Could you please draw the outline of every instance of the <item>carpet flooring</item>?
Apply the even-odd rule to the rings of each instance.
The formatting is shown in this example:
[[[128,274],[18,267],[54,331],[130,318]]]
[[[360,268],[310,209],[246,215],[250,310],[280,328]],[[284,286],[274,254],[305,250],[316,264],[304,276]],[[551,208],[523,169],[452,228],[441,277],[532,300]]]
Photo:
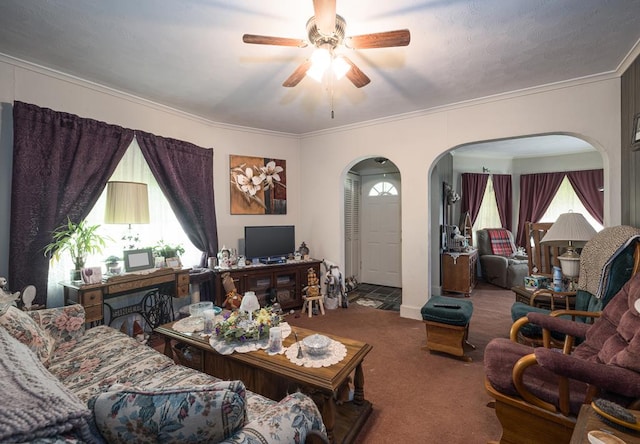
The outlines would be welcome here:
[[[484,389],[483,351],[486,345],[493,337],[507,337],[511,326],[510,307],[514,300],[513,292],[480,282],[469,298],[475,306],[470,326],[469,341],[478,347],[467,353],[474,361],[465,362],[441,353],[431,353],[420,348],[426,343],[425,327],[421,321],[403,318],[395,311],[376,309],[350,302],[348,309],[340,308],[327,311],[326,315],[309,318],[298,313],[286,317],[290,325],[352,338],[371,344],[373,348],[363,363],[365,378],[365,396],[373,405],[373,411],[356,442],[364,444],[410,443],[483,443],[500,438],[501,428],[490,404],[492,400]]]

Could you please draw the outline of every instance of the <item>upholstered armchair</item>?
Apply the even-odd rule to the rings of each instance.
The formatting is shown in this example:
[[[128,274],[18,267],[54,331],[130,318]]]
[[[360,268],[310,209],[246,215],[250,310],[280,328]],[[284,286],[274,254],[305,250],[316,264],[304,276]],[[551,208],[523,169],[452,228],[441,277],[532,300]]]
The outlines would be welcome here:
[[[476,232],[476,239],[482,276],[489,283],[505,288],[509,288],[524,284],[524,277],[528,275],[528,260],[524,257],[520,257],[515,254],[516,250],[513,235],[509,230],[503,229],[481,229]],[[492,233],[498,234],[501,240],[492,239]]]
[[[494,338],[485,348],[485,386],[489,394],[496,399],[495,411],[503,429],[502,442],[519,443],[526,437],[526,443],[569,442],[580,407],[598,397],[608,399],[628,408],[637,408],[636,402],[640,399],[640,282],[640,274],[636,274],[612,299],[602,312],[576,312],[562,310],[548,314],[532,312],[513,325],[509,338]],[[518,328],[531,321],[543,328],[544,346],[535,348],[515,342]],[[562,350],[549,348],[552,330],[566,335]],[[596,317],[594,324],[573,321],[561,317],[570,315]],[[577,337],[584,340],[575,347]]]

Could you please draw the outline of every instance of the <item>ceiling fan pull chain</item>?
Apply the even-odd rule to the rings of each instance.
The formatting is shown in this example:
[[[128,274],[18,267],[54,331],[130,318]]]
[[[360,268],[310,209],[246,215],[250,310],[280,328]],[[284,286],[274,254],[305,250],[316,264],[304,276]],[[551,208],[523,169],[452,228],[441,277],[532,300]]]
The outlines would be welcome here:
[[[333,80],[333,76],[330,76],[329,84],[330,88],[330,95],[331,115],[331,119],[334,119],[334,95]]]

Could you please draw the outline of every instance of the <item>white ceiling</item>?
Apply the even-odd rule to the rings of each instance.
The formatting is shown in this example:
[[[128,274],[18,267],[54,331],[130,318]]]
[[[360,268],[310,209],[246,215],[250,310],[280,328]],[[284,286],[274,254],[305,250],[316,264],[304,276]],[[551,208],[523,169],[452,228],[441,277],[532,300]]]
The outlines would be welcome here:
[[[306,39],[305,23],[313,13],[312,0],[4,0],[0,1],[0,53],[66,73],[215,121],[224,123],[299,134],[447,105],[490,95],[615,71],[640,39],[640,0],[398,0],[387,2],[364,0],[337,0],[337,12],[347,20],[346,36],[406,28],[412,32],[409,47],[358,50],[346,50],[349,57],[372,79],[370,84],[358,90],[345,78],[335,84],[333,94],[335,118],[331,118],[330,98],[321,85],[306,77],[296,88],[283,88],[281,84],[305,58],[309,57],[313,49],[242,44],[242,34],[248,33]]]
[[[477,143],[475,143],[459,147],[451,152],[456,156],[464,156],[502,158],[514,158],[555,156],[560,155],[573,154],[597,151],[592,145],[585,141],[575,137],[563,135],[546,135],[542,136],[528,137]]]

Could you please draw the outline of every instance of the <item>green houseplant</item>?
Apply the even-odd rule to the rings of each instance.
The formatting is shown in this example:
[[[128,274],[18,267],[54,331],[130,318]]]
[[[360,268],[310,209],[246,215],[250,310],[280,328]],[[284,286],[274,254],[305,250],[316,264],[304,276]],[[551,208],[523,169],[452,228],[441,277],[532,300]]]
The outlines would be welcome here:
[[[69,217],[67,223],[55,229],[52,234],[53,241],[46,246],[44,250],[44,254],[51,259],[59,260],[63,253],[68,252],[72,259],[75,267],[72,273],[72,280],[80,280],[80,271],[85,265],[86,258],[90,254],[94,254],[101,253],[106,244],[107,239],[98,233],[99,225],[89,225],[85,220],[75,223]]]
[[[180,244],[172,245],[166,243],[162,240],[160,240],[157,245],[153,247],[153,252],[155,257],[173,258],[182,255],[185,251],[184,247]]]
[[[113,255],[110,255],[105,261],[105,262],[107,269],[107,273],[112,274],[120,274],[121,270],[120,262],[121,258],[117,256]]]

